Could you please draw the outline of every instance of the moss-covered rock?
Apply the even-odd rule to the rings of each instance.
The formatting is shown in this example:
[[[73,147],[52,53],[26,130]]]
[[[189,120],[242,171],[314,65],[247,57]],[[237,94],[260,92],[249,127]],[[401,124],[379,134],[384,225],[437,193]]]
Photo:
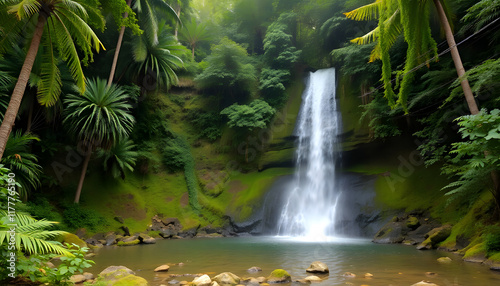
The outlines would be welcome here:
[[[275,269],[275,270],[271,272],[270,276],[267,278],[267,282],[271,284],[274,283],[290,283],[291,281],[291,277],[287,271],[282,269]]]
[[[149,286],[148,282],[143,278],[135,275],[133,271],[126,267],[122,266],[110,266],[101,272],[96,280],[95,279],[95,284],[101,285],[114,286]]]
[[[140,240],[138,239],[134,239],[136,240],[126,241],[120,241],[116,244],[119,246],[129,246],[136,245],[140,243]]]
[[[417,217],[411,216],[406,220],[406,225],[409,229],[413,230],[417,229],[420,225],[419,219]]]
[[[59,241],[64,244],[64,243],[75,244],[79,246],[80,247],[87,247],[87,243],[81,239],[76,235],[71,233],[66,233],[60,237]]]

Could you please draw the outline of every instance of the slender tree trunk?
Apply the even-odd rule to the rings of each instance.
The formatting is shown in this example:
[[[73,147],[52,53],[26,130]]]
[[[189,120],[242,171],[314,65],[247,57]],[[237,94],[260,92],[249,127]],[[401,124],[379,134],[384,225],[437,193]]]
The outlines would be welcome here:
[[[192,44],[192,58],[194,62],[195,54],[195,46],[196,45]]]
[[[455,41],[452,31],[444,10],[439,0],[433,0],[437,10],[441,25],[444,30],[448,44],[450,48],[453,61],[458,75],[461,80],[461,84],[468,106],[470,111],[472,115],[479,113],[478,107],[468,81],[465,77],[465,70],[462,63]]]
[[[177,40],[178,36],[179,22],[179,21],[176,21],[176,24],[174,34],[174,35]],[[179,20],[180,18],[181,8],[179,4],[176,11],[176,13]]]
[[[89,162],[92,154],[92,150],[90,147],[86,156],[82,167],[82,171],[81,175],[77,188],[76,192],[75,197],[74,203],[78,204],[79,202],[80,197],[82,188],[86,173],[88,165]]]
[[[118,58],[122,43],[125,30],[125,26],[122,26],[120,32],[119,36],[114,55],[114,57],[112,65],[110,74],[108,80],[108,85],[107,83],[108,89],[111,85],[115,74]],[[127,0],[127,4],[130,8],[131,2],[132,0]],[[125,11],[123,18],[127,18],[128,17],[128,13],[126,12]]]
[[[37,23],[35,31],[33,35],[32,40],[16,84],[14,89],[0,128],[0,161],[4,153],[7,141],[13,126],[24,94],[31,71],[38,51],[45,24],[48,19],[40,13]]]

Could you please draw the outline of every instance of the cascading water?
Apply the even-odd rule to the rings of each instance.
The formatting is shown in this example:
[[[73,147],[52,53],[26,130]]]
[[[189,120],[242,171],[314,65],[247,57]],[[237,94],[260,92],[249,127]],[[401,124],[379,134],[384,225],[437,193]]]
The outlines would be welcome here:
[[[337,109],[335,77],[335,68],[329,68],[310,73],[308,84],[302,96],[302,104],[295,131],[298,138],[298,143],[296,157],[296,169],[292,186],[284,195],[286,199],[278,223],[278,234],[288,236],[303,236],[318,239],[337,235],[336,228],[337,205],[342,194],[335,172],[336,162],[340,153],[337,152],[338,136],[341,132],[341,117]]]

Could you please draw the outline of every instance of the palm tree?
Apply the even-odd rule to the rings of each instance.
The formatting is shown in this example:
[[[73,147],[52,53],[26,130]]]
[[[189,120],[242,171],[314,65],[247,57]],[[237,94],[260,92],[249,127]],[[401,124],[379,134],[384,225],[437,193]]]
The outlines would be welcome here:
[[[147,30],[140,36],[132,38],[130,44],[131,48],[130,51],[132,54],[129,58],[131,59],[127,70],[133,73],[132,77],[144,87],[145,83],[155,87],[157,83],[169,87],[178,83],[178,79],[175,71],[183,66],[183,61],[179,58],[182,54],[187,52],[186,48],[178,43],[175,37],[170,35],[166,31],[166,23],[163,21],[158,24],[157,38],[154,42],[154,36],[150,35],[151,32]],[[145,82],[149,80],[151,82]]]
[[[39,178],[42,173],[42,168],[38,163],[38,158],[30,152],[29,144],[34,140],[39,141],[39,138],[30,134],[23,134],[19,131],[11,133],[8,141],[6,147],[3,158],[1,159],[1,163],[6,166],[16,174],[16,180],[20,185],[20,197],[25,200],[30,190],[38,188],[40,185],[40,180]]]
[[[98,156],[104,158],[104,163],[103,161],[105,171],[110,170],[113,177],[116,178],[121,177],[123,180],[125,177],[125,171],[128,170],[132,172],[135,165],[136,160],[138,156],[138,152],[134,151],[135,146],[132,140],[125,138],[117,142],[109,149],[100,149],[98,152]]]
[[[140,20],[140,25],[145,30],[150,32],[150,34],[153,38],[153,42],[157,41],[158,33],[158,19],[157,15],[158,13],[164,16],[171,17],[181,22],[177,14],[173,8],[163,0],[135,0],[133,4],[131,0],[127,0],[127,5],[129,8],[132,4],[132,10],[126,9],[123,18],[128,18],[130,13],[136,10]],[[108,81],[108,87],[110,86],[114,78],[119,55],[123,39],[126,26],[122,24],[120,31],[118,40],[114,55],[114,57],[110,74]],[[138,35],[142,33],[138,28],[136,29],[132,27],[134,31],[134,33]],[[122,0],[114,0],[117,1],[124,1]]]
[[[209,34],[207,29],[206,24],[200,24],[196,23],[196,19],[192,18],[191,22],[185,23],[183,27],[180,32],[180,40],[189,44],[191,48],[192,52],[192,58],[194,61],[195,51],[196,46],[199,42],[211,40],[211,35]]]
[[[85,57],[84,61],[92,58],[92,49],[98,51],[102,45],[97,36],[86,22],[89,16],[89,8],[81,4],[82,0],[6,0],[0,3],[0,13],[1,29],[0,54],[12,47],[12,42],[18,40],[20,32],[29,34],[31,26],[26,24],[36,23],[25,59],[6,112],[0,128],[0,160],[3,154],[8,138],[17,115],[30,74],[40,45],[46,47],[41,68],[43,72],[38,92],[41,103],[50,106],[56,102],[61,90],[61,79],[54,50],[58,52],[67,63],[72,76],[76,81],[79,90],[83,92],[85,88],[85,81],[78,54],[77,45]]]
[[[89,161],[93,151],[97,148],[109,149],[117,142],[129,135],[132,130],[135,120],[130,112],[131,106],[128,102],[129,98],[124,89],[114,84],[108,87],[106,81],[101,79],[96,79],[87,81],[87,87],[83,95],[70,94],[64,101],[66,108],[63,123],[69,127],[69,131],[85,144],[88,149],[82,168],[82,172],[77,189],[74,202],[79,203],[80,195]]]
[[[437,46],[431,35],[429,20],[430,12],[430,0],[414,0],[408,1],[386,0],[377,0],[373,3],[363,6],[345,14],[348,18],[356,20],[369,20],[379,17],[378,27],[365,35],[351,41],[355,43],[364,44],[377,40],[377,47],[372,51],[371,61],[380,58],[382,62],[382,78],[384,82],[385,94],[392,108],[399,104],[407,114],[407,95],[414,75],[412,71],[417,65],[430,59],[432,55],[437,55]],[[445,0],[432,0],[437,12],[448,43],[458,76],[461,80],[461,85],[471,113],[476,115],[479,111],[467,79],[448,19],[450,14],[444,8]],[[394,102],[395,95],[391,83],[391,71],[389,49],[394,43],[396,39],[403,31],[405,40],[408,44],[407,57],[404,70],[398,74],[403,76],[400,86],[397,102]]]

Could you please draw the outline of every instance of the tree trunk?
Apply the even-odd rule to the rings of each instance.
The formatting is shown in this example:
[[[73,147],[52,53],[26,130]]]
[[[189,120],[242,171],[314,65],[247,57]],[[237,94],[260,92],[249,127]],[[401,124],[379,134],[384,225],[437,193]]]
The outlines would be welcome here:
[[[14,124],[26,87],[39,47],[45,24],[47,20],[44,16],[40,14],[37,23],[35,31],[33,35],[32,40],[16,84],[14,89],[2,123],[0,127],[0,161],[5,150],[6,144]]]
[[[107,83],[108,89],[111,85],[115,74],[117,63],[118,58],[122,43],[125,30],[125,26],[122,26],[120,32],[119,36],[114,55],[114,57],[112,65],[110,74],[108,80],[108,85]],[[127,4],[130,8],[131,2],[132,0],[127,0]],[[127,18],[128,17],[128,13],[126,12],[125,11],[123,18]]]
[[[74,203],[78,204],[79,202],[80,197],[82,188],[86,173],[89,161],[92,154],[92,150],[90,147],[86,156],[82,167],[82,171],[81,175],[77,188],[76,192],[75,197]]]
[[[454,64],[457,71],[458,76],[461,80],[461,84],[468,106],[470,111],[472,115],[479,113],[478,107],[468,81],[465,75],[465,69],[464,69],[452,31],[444,10],[439,0],[433,0],[437,10],[441,24],[441,25],[444,30]]]
[[[177,40],[178,36],[179,22],[179,21],[176,21],[176,24],[174,34],[174,35]],[[178,8],[176,12],[178,19],[180,19],[181,9],[180,5],[179,3],[177,8]]]
[[[195,58],[195,46],[196,45],[192,44],[192,58],[193,62]]]

